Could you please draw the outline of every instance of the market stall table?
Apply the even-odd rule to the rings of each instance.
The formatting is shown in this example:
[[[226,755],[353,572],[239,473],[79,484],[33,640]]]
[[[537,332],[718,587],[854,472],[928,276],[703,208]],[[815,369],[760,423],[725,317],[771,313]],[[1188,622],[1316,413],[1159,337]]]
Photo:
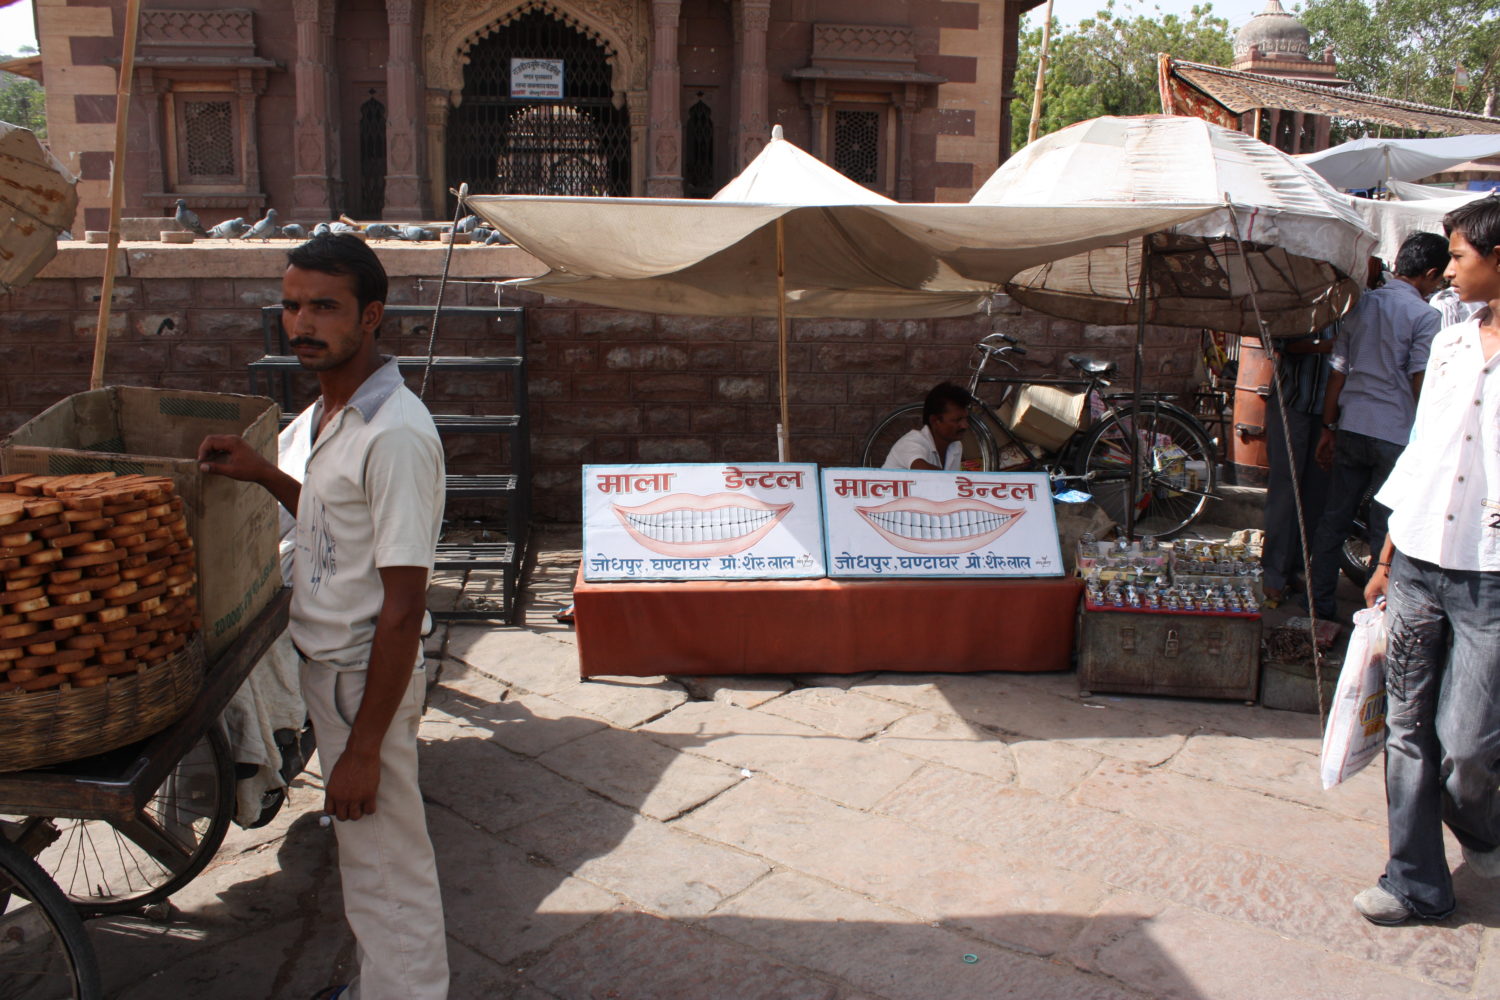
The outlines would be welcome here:
[[[1069,670],[1082,582],[1073,578],[881,580],[694,581],[658,583],[585,583],[580,573],[574,592],[581,676],[651,676],[663,674],[854,673],[869,671],[932,672],[1041,672]]]

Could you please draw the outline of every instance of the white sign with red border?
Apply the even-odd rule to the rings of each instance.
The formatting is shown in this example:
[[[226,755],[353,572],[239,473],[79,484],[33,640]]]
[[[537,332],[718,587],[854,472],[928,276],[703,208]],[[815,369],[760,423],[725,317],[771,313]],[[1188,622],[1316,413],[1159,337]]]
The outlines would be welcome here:
[[[821,470],[828,568],[830,577],[1039,577],[1063,575],[1063,565],[1049,481],[1044,473],[964,472],[854,468],[837,468]]]
[[[815,464],[758,462],[735,464],[588,465],[583,468],[583,574],[585,581],[816,578],[825,576],[817,470]]]

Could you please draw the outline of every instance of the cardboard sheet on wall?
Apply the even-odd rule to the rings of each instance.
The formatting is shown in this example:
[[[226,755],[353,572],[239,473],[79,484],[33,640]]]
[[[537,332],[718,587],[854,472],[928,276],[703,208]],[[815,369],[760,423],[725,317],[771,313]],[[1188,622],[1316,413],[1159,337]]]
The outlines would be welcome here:
[[[1043,473],[961,472],[835,468],[821,470],[828,568],[830,577],[1029,577],[1060,576],[1064,572],[1048,478]]]
[[[689,464],[584,466],[583,473],[583,576],[586,581],[816,578],[825,576],[817,470],[814,464],[762,462],[735,465]]]

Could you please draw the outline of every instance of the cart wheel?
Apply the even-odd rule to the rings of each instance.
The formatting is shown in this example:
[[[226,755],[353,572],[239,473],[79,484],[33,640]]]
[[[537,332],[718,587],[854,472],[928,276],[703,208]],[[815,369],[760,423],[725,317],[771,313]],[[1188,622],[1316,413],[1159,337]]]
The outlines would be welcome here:
[[[131,822],[56,818],[43,821],[56,827],[56,838],[37,855],[37,862],[57,880],[60,888],[84,916],[128,912],[165,899],[199,875],[224,840],[234,809],[234,767],[227,741],[215,725],[186,753]]]
[[[0,835],[0,983],[4,983],[4,996],[15,1000],[66,998],[78,1000],[100,1000],[102,988],[96,959],[79,914],[43,870],[5,837]]]

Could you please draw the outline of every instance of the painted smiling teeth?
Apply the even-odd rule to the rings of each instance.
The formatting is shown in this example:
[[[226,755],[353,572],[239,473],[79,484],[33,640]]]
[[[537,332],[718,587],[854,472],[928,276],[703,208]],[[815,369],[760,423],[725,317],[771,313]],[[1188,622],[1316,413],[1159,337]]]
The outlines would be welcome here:
[[[762,540],[785,516],[794,504],[770,504],[742,494],[719,493],[706,496],[682,493],[668,495],[634,508],[611,504],[612,511],[634,540],[647,549],[666,556],[699,558],[731,555],[745,550]]]
[[[1000,508],[974,499],[958,499],[939,502],[918,498],[901,498],[876,507],[855,507],[857,512],[890,543],[907,551],[924,554],[948,554],[974,550],[998,538],[1022,516],[1024,510]]]

